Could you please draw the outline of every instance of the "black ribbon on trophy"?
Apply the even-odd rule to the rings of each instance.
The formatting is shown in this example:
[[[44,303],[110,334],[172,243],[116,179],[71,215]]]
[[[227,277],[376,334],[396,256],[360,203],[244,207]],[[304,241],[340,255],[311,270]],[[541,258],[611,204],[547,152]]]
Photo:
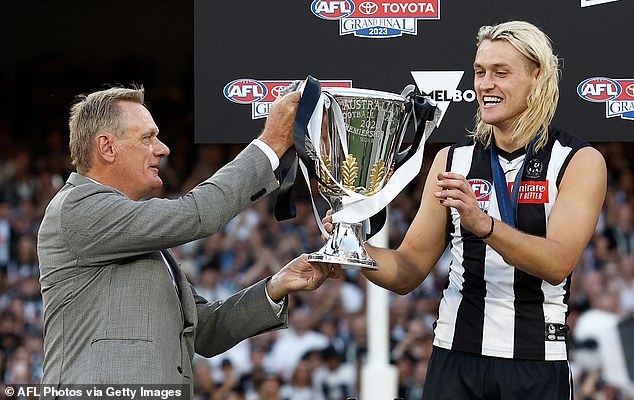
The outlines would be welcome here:
[[[386,206],[420,171],[424,144],[438,122],[441,113],[431,99],[418,93],[414,85],[409,85],[399,94],[364,89],[342,88],[322,89],[318,80],[309,75],[304,82],[295,82],[288,90],[300,90],[302,94],[294,125],[294,146],[283,155],[279,167],[281,183],[275,206],[275,214],[278,221],[296,217],[295,196],[298,169],[302,171],[310,193],[310,180],[316,180],[321,195],[333,209],[333,231],[329,234],[325,232],[314,203],[313,210],[321,231],[329,239],[321,249],[309,256],[309,261],[334,263],[351,268],[379,268],[365,251],[363,242],[381,230],[386,222]],[[399,151],[408,126],[413,121],[414,127],[414,140],[408,148]],[[408,163],[408,168],[400,169]]]

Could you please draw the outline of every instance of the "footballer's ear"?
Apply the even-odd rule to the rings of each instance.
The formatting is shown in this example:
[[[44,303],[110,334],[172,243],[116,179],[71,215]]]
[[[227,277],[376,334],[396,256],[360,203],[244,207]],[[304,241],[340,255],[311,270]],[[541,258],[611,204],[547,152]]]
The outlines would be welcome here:
[[[531,72],[532,82],[534,86],[537,82],[539,75],[541,71],[541,67],[540,67],[536,65],[532,70]]]

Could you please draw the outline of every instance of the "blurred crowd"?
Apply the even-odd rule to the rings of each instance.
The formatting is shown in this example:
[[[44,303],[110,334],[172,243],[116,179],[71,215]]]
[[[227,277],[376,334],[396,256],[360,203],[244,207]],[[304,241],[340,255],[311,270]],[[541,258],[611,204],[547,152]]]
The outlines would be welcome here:
[[[74,69],[60,66],[61,62],[53,56],[40,60],[49,75],[22,70],[2,82],[0,93],[0,383],[39,383],[42,372],[42,307],[36,249],[37,229],[46,205],[73,169],[69,161],[66,120],[73,95],[92,89],[80,85]],[[196,400],[247,399],[337,400],[359,396],[360,372],[366,360],[368,324],[366,312],[367,281],[357,270],[347,270],[343,279],[329,281],[316,291],[292,295],[290,299],[290,328],[254,337],[211,359],[196,356],[194,383]],[[570,359],[576,387],[576,399],[634,399],[631,384],[634,366],[605,360],[634,353],[634,219],[634,145],[630,143],[595,143],[608,162],[609,189],[595,234],[573,274],[570,301]],[[296,255],[317,250],[323,243],[307,192],[299,193],[296,219],[277,221],[273,213],[273,198],[264,199],[235,217],[222,231],[209,238],[173,248],[196,291],[210,301],[225,298],[243,287],[271,274]],[[186,79],[166,85],[148,79],[144,82],[148,104],[161,130],[161,137],[172,150],[161,169],[165,189],[155,195],[177,198],[233,158],[245,145],[193,144],[193,84]],[[405,400],[420,399],[432,342],[432,326],[448,269],[446,255],[419,288],[406,296],[389,294],[389,360],[398,370],[398,396]],[[398,246],[417,210],[422,186],[430,161],[442,145],[431,142],[425,150],[426,162],[420,175],[389,205],[389,246]],[[142,60],[120,61],[123,83],[137,72],[146,77],[152,66]],[[316,208],[323,214],[328,205],[316,197]],[[7,93],[17,93],[17,98],[9,99]]]

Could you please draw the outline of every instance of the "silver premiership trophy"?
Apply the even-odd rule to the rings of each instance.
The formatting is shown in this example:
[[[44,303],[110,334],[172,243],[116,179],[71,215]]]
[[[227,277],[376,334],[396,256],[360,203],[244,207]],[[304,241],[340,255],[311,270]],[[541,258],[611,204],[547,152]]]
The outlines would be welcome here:
[[[319,193],[330,205],[333,215],[333,231],[327,235],[314,205],[315,216],[322,232],[329,239],[320,250],[309,255],[309,261],[338,264],[346,268],[363,268],[378,269],[378,265],[365,251],[363,243],[375,224],[382,226],[385,221],[385,208],[393,199],[420,171],[424,144],[440,117],[440,111],[430,99],[416,94],[414,85],[410,85],[398,94],[365,89],[343,88],[328,88],[322,90],[317,80],[310,76],[304,84],[296,123],[295,148],[302,162],[300,166],[307,181],[311,178],[316,179]],[[407,149],[401,149],[408,126],[413,120],[415,127],[414,141]],[[372,221],[371,217],[381,214],[384,221]],[[309,111],[302,114],[302,105],[306,100]],[[297,129],[305,124],[306,128],[303,135]]]

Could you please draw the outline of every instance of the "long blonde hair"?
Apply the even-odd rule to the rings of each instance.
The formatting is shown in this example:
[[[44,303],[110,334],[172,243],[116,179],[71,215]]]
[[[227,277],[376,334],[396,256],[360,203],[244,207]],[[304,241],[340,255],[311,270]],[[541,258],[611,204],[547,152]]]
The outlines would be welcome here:
[[[548,128],[554,116],[559,98],[559,90],[558,85],[561,74],[558,58],[553,52],[551,39],[537,27],[525,21],[510,21],[493,26],[482,26],[479,30],[477,36],[477,47],[485,40],[505,40],[539,68],[536,82],[527,98],[527,109],[520,115],[515,124],[511,139],[526,148],[536,134],[540,135],[535,146],[535,150],[545,145],[548,139]],[[475,117],[475,130],[470,134],[486,146],[491,143],[493,134],[493,127],[482,121],[479,108]]]

